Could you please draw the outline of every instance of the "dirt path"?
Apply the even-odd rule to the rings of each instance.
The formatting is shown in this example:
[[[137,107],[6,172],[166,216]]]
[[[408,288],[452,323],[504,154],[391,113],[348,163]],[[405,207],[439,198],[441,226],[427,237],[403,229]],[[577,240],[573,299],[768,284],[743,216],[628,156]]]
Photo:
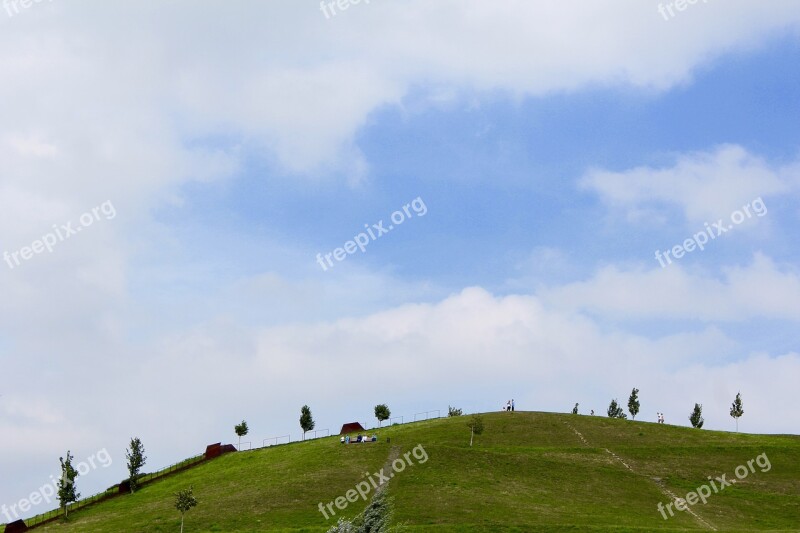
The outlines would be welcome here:
[[[621,464],[629,471],[634,474],[641,476],[655,483],[659,490],[673,502],[679,499],[676,495],[664,486],[660,479],[647,476],[636,471],[616,454],[607,448],[602,448],[615,460]],[[697,520],[704,527],[713,531],[718,531],[715,527],[697,514],[687,505],[685,507],[687,512]],[[592,447],[581,433],[567,422],[563,423],[574,432],[586,447]]]
[[[390,450],[386,461],[380,471],[386,478],[391,478],[395,475],[392,469],[392,464],[400,455],[400,446],[393,445]],[[375,492],[376,495],[383,491],[388,481],[384,482],[382,478]]]

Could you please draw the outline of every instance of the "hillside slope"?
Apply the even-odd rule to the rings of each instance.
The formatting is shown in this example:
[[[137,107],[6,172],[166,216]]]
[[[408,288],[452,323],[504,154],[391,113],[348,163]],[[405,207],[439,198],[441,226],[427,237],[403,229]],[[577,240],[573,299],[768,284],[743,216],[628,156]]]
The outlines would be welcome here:
[[[341,445],[336,437],[228,455],[146,487],[134,495],[117,498],[76,513],[68,524],[53,523],[38,531],[89,532],[176,532],[180,517],[173,507],[174,493],[192,485],[200,505],[186,514],[186,532],[325,531],[341,515],[352,517],[366,506],[360,498],[343,511],[330,504],[337,516],[326,519],[318,509],[372,478],[393,452],[398,469],[387,486],[388,494],[395,499],[395,523],[405,523],[409,531],[800,531],[800,437],[735,434],[595,417],[542,413],[520,412],[484,414],[485,431],[470,449],[466,417],[441,419],[378,430],[379,443]],[[752,466],[742,478],[714,494],[690,507],[692,512],[659,513],[658,504],[668,505],[671,494],[681,496],[725,474],[727,481],[736,480],[736,468],[750,461]]]

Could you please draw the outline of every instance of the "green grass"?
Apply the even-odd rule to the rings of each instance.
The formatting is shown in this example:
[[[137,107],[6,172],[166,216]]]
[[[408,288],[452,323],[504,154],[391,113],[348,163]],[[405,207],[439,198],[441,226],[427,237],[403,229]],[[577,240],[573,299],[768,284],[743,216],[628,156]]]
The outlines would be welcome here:
[[[442,419],[379,429],[379,443],[341,445],[335,437],[227,455],[148,485],[135,494],[119,497],[73,513],[69,523],[50,523],[38,531],[91,532],[178,532],[180,517],[173,507],[174,493],[193,484],[199,505],[186,515],[186,532],[243,532],[247,531],[324,532],[334,521],[324,519],[316,504],[330,502],[383,466],[393,445],[405,454],[421,443],[429,459],[422,464],[412,454],[409,465],[389,482],[388,494],[395,499],[395,523],[404,523],[409,531],[461,532],[662,531],[704,531],[709,529],[683,511],[665,521],[657,510],[658,502],[669,503],[659,484],[681,497],[707,482],[707,476],[735,478],[733,469],[766,452],[772,468],[765,473],[758,467],[744,479],[691,508],[719,531],[800,531],[800,437],[735,434],[586,416],[518,412],[484,414],[486,430],[470,449],[466,417]],[[362,511],[365,505],[360,499],[340,512],[349,518]],[[586,447],[567,424],[579,431],[590,444]],[[620,464],[605,449],[616,453],[633,471]]]

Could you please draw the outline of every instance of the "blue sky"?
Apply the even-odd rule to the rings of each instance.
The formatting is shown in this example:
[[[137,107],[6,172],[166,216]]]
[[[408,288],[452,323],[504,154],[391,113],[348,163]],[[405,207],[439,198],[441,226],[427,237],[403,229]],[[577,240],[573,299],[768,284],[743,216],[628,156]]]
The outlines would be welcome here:
[[[695,402],[703,404],[707,428],[730,431],[735,426],[726,411],[738,390],[746,401],[742,431],[798,433],[800,415],[788,408],[800,373],[797,327],[800,317],[797,230],[800,214],[800,8],[792,1],[695,4],[668,22],[658,14],[657,3],[622,0],[586,3],[580,13],[556,2],[402,1],[362,4],[327,20],[314,2],[241,3],[233,7],[187,0],[160,6],[42,3],[0,18],[0,39],[11,52],[0,59],[0,98],[9,103],[0,126],[0,243],[12,255],[104,202],[113,202],[118,216],[98,221],[56,247],[0,271],[0,358],[6,379],[0,389],[0,504],[14,504],[48,480],[67,448],[80,460],[106,448],[115,462],[80,481],[87,495],[124,478],[124,449],[132,435],[142,437],[153,469],[201,452],[208,443],[234,440],[233,425],[246,418],[253,442],[289,432],[296,437],[300,405],[309,404],[321,429],[371,417],[372,405],[386,402],[397,416],[457,405],[469,412],[494,410],[513,396],[522,410],[568,411],[577,402],[602,414],[613,397],[624,401],[632,388],[639,387],[644,421],[666,412],[667,422],[684,425]],[[662,269],[655,256],[758,200],[767,210]],[[315,259],[331,252],[416,199],[425,209],[325,271]],[[365,395],[343,394],[343,381],[364,384]]]
[[[193,254],[208,252],[206,231],[221,235],[233,249],[214,249],[211,258],[238,254],[239,239],[279,238],[297,249],[303,245],[327,251],[360,231],[362,224],[383,218],[407,201],[420,195],[432,208],[424,224],[391,235],[392,242],[382,242],[336,269],[347,269],[353,261],[375,268],[390,268],[400,277],[411,280],[423,278],[452,289],[472,284],[501,289],[504,279],[514,275],[514,257],[521,259],[539,246],[581,252],[576,265],[583,274],[601,264],[618,260],[647,262],[655,242],[666,246],[685,234],[683,226],[614,228],[601,223],[607,214],[595,195],[578,190],[577,183],[587,168],[596,167],[620,171],[641,165],[669,166],[677,153],[712,150],[718,144],[737,144],[777,165],[795,160],[800,146],[800,70],[790,59],[800,56],[797,40],[785,34],[769,39],[762,48],[745,54],[721,56],[700,68],[691,81],[664,94],[646,90],[590,88],[514,102],[500,94],[469,94],[445,106],[422,106],[412,114],[397,108],[378,109],[369,116],[369,125],[357,132],[356,142],[370,164],[369,182],[353,187],[295,182],[255,154],[232,181],[188,185],[182,192],[187,207],[178,212],[168,207],[160,214],[167,223],[185,230]],[[298,268],[254,252],[253,271],[275,268],[286,274]],[[793,250],[782,246],[778,237],[773,253],[790,262]],[[709,260],[716,263],[722,253],[741,258],[742,247],[732,250],[719,248]],[[225,151],[237,140],[217,141],[208,144]],[[407,97],[412,102],[426,98],[422,88]],[[691,262],[704,262],[705,254],[692,257]]]

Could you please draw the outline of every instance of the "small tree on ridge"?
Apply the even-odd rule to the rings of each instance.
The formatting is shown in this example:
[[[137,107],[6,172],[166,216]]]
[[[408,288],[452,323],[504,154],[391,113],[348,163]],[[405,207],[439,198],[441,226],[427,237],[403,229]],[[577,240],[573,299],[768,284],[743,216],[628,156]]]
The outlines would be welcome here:
[[[141,475],[140,472],[146,461],[145,450],[141,440],[137,437],[131,438],[130,445],[130,450],[126,449],[127,466],[129,474],[129,479],[128,479],[130,491],[132,494],[138,487],[138,480]]]
[[[623,411],[623,410],[618,404],[616,399],[612,399],[612,400],[607,410],[608,417],[613,418],[627,419],[627,415]]]
[[[737,392],[736,398],[732,404],[730,412],[730,416],[734,418],[736,422],[736,430],[738,433],[738,420],[744,413],[743,409],[743,405],[740,392]]]
[[[248,435],[249,430],[248,426],[245,420],[242,420],[241,424],[237,424],[234,428],[239,440],[238,450],[241,451],[241,440],[242,436]]]
[[[390,410],[386,404],[377,404],[374,409],[375,416],[379,422],[379,428],[383,421],[389,419],[391,414]]]
[[[694,411],[690,414],[689,418],[690,422],[694,428],[701,429],[704,423],[704,420],[702,416],[702,405],[695,402]]]
[[[640,407],[640,403],[638,397],[639,389],[633,387],[628,403],[628,409],[632,416],[632,419],[635,420],[635,416],[639,413]]]
[[[61,476],[58,483],[58,497],[60,505],[64,512],[64,518],[68,520],[68,512],[67,505],[76,501],[81,495],[76,491],[75,480],[79,475],[72,465],[73,458],[69,450],[66,455],[66,459],[60,457],[59,460],[61,464]]]
[[[314,429],[315,425],[310,409],[306,404],[301,409],[300,425],[303,431],[303,441],[305,436],[305,433]]]

